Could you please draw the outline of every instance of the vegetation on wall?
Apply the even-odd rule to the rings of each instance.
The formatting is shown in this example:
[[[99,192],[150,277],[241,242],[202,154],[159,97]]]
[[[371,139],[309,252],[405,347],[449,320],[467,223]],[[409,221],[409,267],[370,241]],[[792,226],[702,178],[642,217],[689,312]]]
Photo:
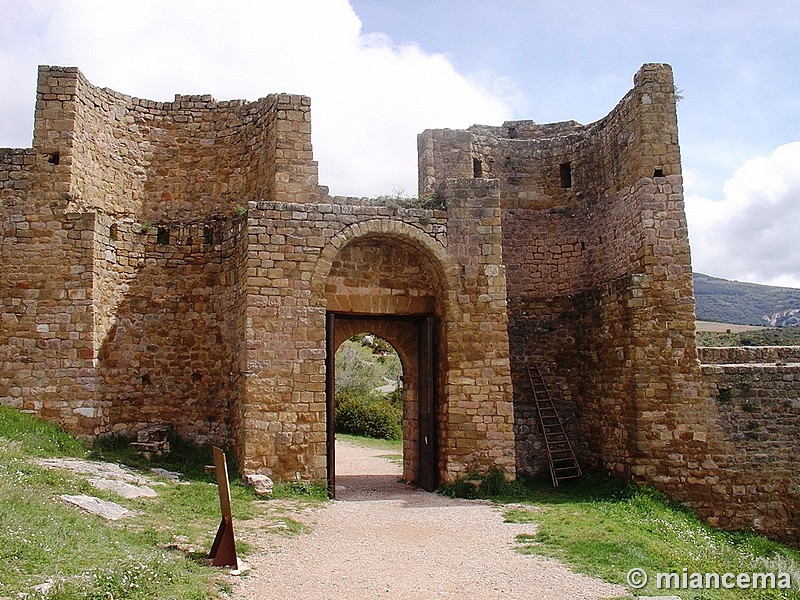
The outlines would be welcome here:
[[[378,204],[384,205],[394,209],[407,208],[417,208],[433,210],[447,210],[447,205],[446,200],[436,192],[415,197],[406,196],[404,188],[395,188],[391,193],[380,195],[373,199]]]

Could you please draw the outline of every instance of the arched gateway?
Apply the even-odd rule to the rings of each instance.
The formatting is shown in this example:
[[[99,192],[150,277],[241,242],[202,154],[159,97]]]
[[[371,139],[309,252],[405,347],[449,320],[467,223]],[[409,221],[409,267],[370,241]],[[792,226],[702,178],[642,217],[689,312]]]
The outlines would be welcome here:
[[[731,381],[704,380],[695,346],[692,274],[683,198],[674,83],[669,65],[647,64],[634,76],[633,87],[607,116],[592,124],[515,121],[460,130],[427,130],[418,136],[420,195],[434,196],[436,207],[333,196],[320,185],[312,152],[310,98],[278,93],[253,102],[178,95],[172,103],[138,99],[90,84],[76,68],[40,66],[32,148],[0,150],[0,403],[39,415],[84,436],[135,435],[150,425],[168,423],[182,438],[233,446],[242,469],[285,479],[330,479],[330,355],[341,338],[368,322],[399,348],[411,382],[405,402],[406,477],[427,488],[476,471],[534,472],[546,465],[547,455],[526,373],[529,365],[543,368],[583,465],[654,484],[719,524],[797,540],[798,480],[785,440],[795,438],[789,417],[762,445],[741,446],[742,423],[712,400]],[[775,373],[777,395],[794,375]],[[763,469],[762,456],[776,469]]]
[[[273,475],[333,479],[333,358],[336,348],[351,335],[367,330],[380,334],[397,348],[404,366],[404,477],[427,489],[471,472],[498,467],[509,475],[514,474],[514,445],[504,281],[499,235],[491,242],[473,246],[477,228],[499,228],[499,199],[496,188],[483,182],[465,184],[481,190],[480,199],[464,202],[446,190],[448,210],[414,208],[394,209],[360,200],[358,205],[339,198],[329,205],[293,206],[293,243],[278,251],[270,245],[251,248],[251,264],[268,264],[295,282],[275,294],[273,287],[248,293],[248,367],[245,384],[242,441],[246,469],[265,470]],[[272,239],[274,226],[269,218],[283,207],[263,202],[250,206],[249,229],[262,230]]]
[[[446,381],[446,348],[443,327],[457,312],[457,305],[446,303],[444,291],[457,284],[457,269],[440,242],[420,229],[402,222],[375,219],[346,228],[324,249],[315,277],[325,277],[324,298],[327,311],[326,337],[327,465],[330,493],[335,491],[334,394],[335,352],[344,340],[355,334],[367,331],[381,335],[397,349],[404,367],[403,407],[404,479],[428,490],[434,490],[439,480],[438,440],[446,438],[446,431],[438,426],[446,421],[439,411],[447,406],[437,400],[446,396],[440,385]]]

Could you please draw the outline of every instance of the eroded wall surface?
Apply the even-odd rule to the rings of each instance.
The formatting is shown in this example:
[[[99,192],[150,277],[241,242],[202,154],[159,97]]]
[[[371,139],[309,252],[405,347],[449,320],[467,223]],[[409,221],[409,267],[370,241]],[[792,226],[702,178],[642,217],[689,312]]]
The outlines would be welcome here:
[[[724,443],[710,467],[716,468],[704,512],[714,524],[729,529],[752,529],[796,545],[800,543],[800,469],[796,466],[800,450],[800,347],[745,347],[740,348],[700,348],[700,356],[704,378]]]
[[[509,339],[511,348],[518,470],[532,472],[543,468],[546,458],[526,369],[538,366],[556,397],[564,423],[584,462],[593,467],[654,480],[665,477],[666,464],[675,447],[695,447],[691,431],[696,422],[684,408],[695,404],[700,392],[700,374],[694,347],[694,317],[690,257],[683,199],[672,74],[668,65],[645,65],[634,78],[634,87],[606,118],[586,126],[573,122],[541,125],[528,121],[508,122],[499,127],[475,126],[463,131],[429,130],[419,136],[421,192],[431,191],[448,178],[496,178],[500,186],[504,263],[507,269]],[[681,465],[666,475],[678,481]]]
[[[131,435],[151,424],[168,422],[184,438],[232,445],[243,468],[285,478],[323,479],[326,475],[326,314],[435,318],[437,467],[441,482],[498,467],[507,475],[540,470],[547,462],[528,382],[527,367],[541,367],[583,465],[657,486],[722,527],[755,529],[796,542],[798,480],[790,458],[796,455],[797,357],[790,351],[703,351],[701,368],[694,337],[694,305],[672,73],[667,65],[647,64],[635,75],[633,88],[606,117],[593,124],[515,122],[457,130],[427,130],[418,137],[420,193],[418,204],[332,196],[319,184],[311,144],[310,99],[281,93],[252,102],[216,100],[208,95],[176,96],[173,102],[153,102],[94,87],[75,68],[40,67],[32,148],[0,150],[0,268],[0,401],[55,421],[84,436]],[[408,356],[413,343],[394,323],[386,328]],[[413,444],[419,422],[409,416],[404,436]],[[415,454],[407,453],[406,473],[415,474]],[[412,392],[405,413],[416,411]]]
[[[349,314],[429,315],[436,317],[439,401],[437,405],[438,469],[442,481],[495,466],[514,474],[513,426],[497,184],[485,181],[456,184],[442,195],[449,209],[384,207],[364,199],[331,198],[319,184],[312,153],[309,98],[281,93],[254,101],[217,101],[208,95],[176,96],[172,103],[143,100],[91,85],[76,68],[40,67],[33,148],[0,153],[0,180],[3,203],[2,280],[0,395],[5,403],[49,418],[84,436],[131,435],[151,424],[170,423],[178,435],[198,441],[233,445],[243,467],[283,478],[325,478],[325,313],[331,311]]]

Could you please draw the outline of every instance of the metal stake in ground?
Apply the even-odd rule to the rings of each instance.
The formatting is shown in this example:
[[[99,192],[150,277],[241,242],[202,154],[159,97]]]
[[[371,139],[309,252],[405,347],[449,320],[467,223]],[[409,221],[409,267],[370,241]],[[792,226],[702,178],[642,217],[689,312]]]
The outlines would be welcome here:
[[[238,568],[238,562],[236,553],[232,519],[231,504],[229,484],[226,460],[224,452],[219,447],[213,447],[216,480],[218,487],[222,519],[209,555],[212,560],[212,565],[216,566]]]

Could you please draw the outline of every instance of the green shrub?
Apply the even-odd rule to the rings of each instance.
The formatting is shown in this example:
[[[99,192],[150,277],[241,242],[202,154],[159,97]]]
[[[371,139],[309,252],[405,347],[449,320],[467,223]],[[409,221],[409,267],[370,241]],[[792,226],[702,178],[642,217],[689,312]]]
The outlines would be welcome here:
[[[384,396],[373,396],[359,392],[343,390],[337,397],[335,419],[337,432],[383,439],[402,439],[402,408],[394,405]]]
[[[502,472],[497,468],[493,468],[483,477],[480,486],[480,491],[482,495],[493,497],[505,496],[511,493],[511,486]]]
[[[443,495],[453,498],[474,499],[479,498],[478,488],[473,482],[461,479],[449,484],[441,486],[438,491]]]

